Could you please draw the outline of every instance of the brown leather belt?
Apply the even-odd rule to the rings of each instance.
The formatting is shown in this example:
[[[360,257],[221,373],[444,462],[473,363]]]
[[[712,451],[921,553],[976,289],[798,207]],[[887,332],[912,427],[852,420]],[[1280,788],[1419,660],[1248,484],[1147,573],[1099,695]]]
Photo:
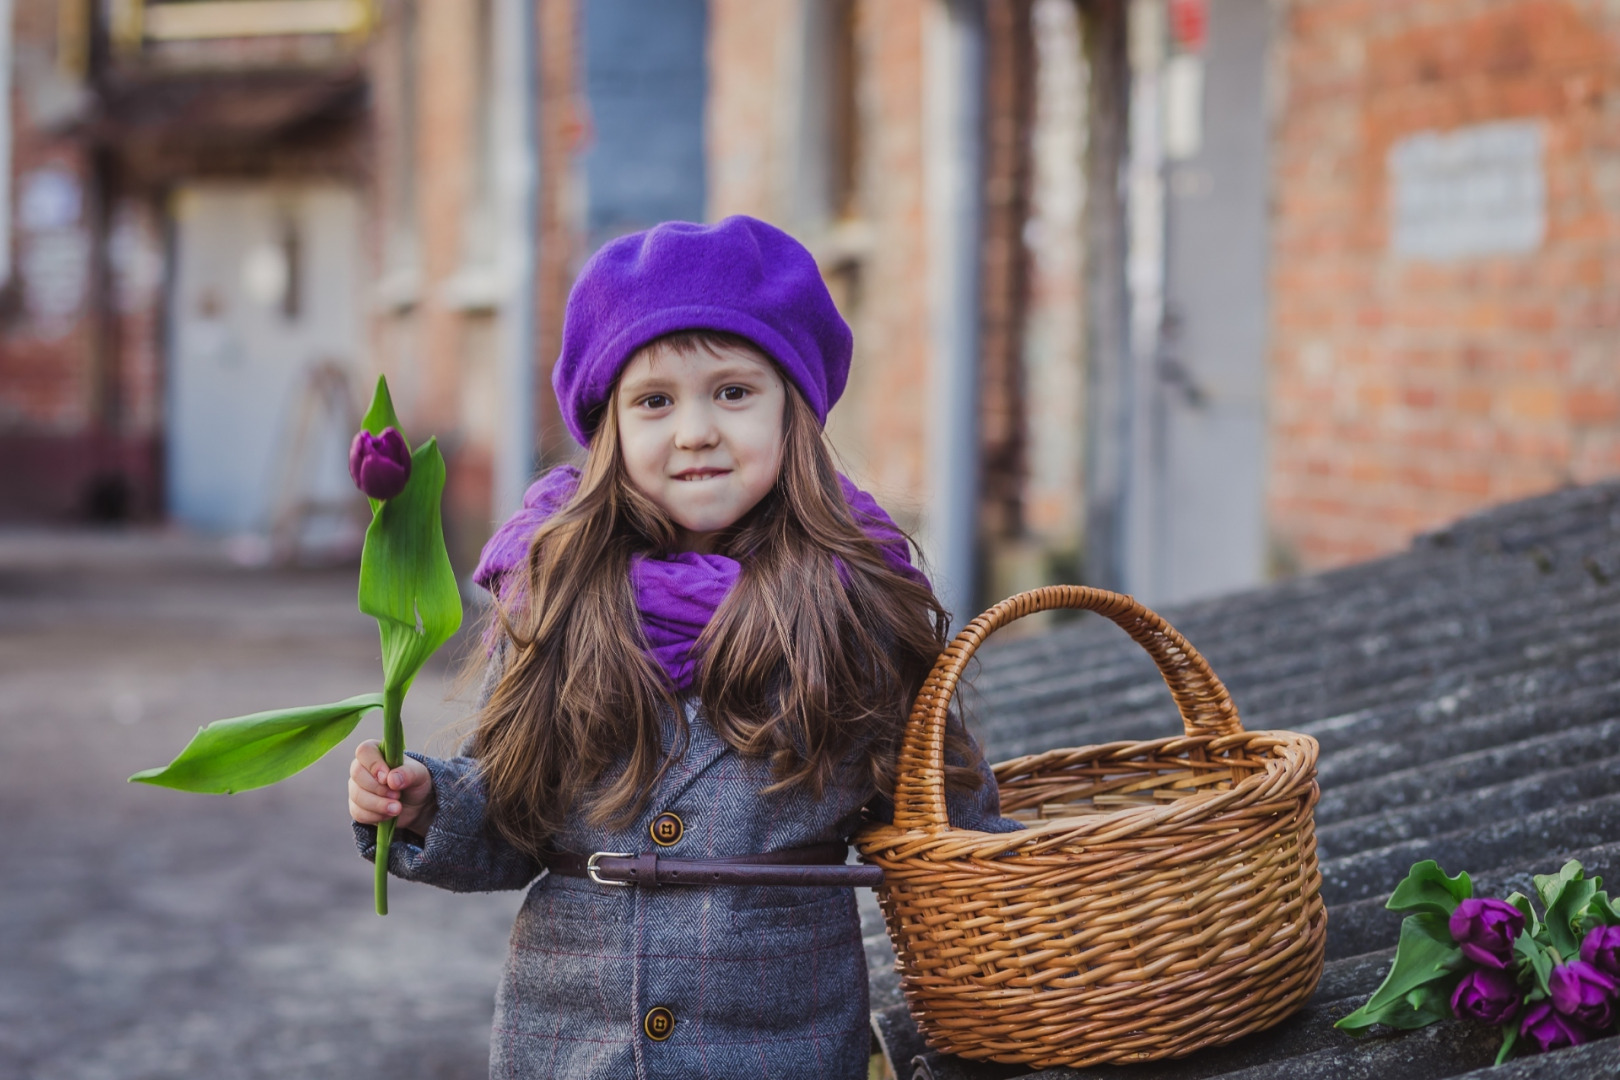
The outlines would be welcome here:
[[[740,857],[701,859],[665,858],[649,851],[641,854],[598,852],[588,856],[559,852],[547,853],[541,860],[551,873],[589,879],[599,884],[615,886],[710,885],[778,886],[840,886],[875,887],[884,880],[881,867],[863,864],[846,864],[847,845],[831,843]]]

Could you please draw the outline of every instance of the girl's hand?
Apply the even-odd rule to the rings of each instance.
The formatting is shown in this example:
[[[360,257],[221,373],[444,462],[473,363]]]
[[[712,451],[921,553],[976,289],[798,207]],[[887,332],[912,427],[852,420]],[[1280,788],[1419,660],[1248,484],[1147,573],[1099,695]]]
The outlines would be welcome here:
[[[424,765],[409,756],[390,773],[377,740],[367,740],[357,746],[348,784],[349,811],[353,820],[364,825],[373,825],[392,817],[398,817],[396,828],[409,830],[425,836],[436,813],[436,802],[431,775]]]

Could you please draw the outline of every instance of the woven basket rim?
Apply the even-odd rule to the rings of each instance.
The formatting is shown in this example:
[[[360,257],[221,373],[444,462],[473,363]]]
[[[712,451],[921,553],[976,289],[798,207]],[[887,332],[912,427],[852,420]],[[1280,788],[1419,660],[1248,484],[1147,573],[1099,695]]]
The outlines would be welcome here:
[[[1128,741],[1057,749],[997,763],[994,768],[1061,755],[1088,755],[1095,751],[1111,753],[1133,748],[1154,748],[1180,743],[1228,746],[1259,741],[1267,745],[1267,764],[1225,790],[1194,793],[1163,805],[1133,806],[1026,824],[1022,830],[1000,833],[946,826],[904,828],[882,822],[865,827],[856,837],[857,846],[867,856],[907,840],[949,840],[956,846],[966,845],[972,850],[955,855],[951,859],[1002,855],[1037,843],[1045,850],[1061,847],[1061,839],[1093,838],[1099,831],[1115,834],[1111,839],[1151,830],[1169,821],[1209,817],[1258,800],[1261,788],[1295,789],[1312,783],[1320,745],[1311,735],[1284,730],[1245,730],[1231,735],[1175,736],[1146,741]]]

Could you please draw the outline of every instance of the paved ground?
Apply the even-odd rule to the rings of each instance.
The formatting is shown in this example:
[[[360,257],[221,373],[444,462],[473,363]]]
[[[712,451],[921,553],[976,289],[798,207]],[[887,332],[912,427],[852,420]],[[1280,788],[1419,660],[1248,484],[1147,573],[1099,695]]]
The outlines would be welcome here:
[[[128,773],[165,762],[208,720],[272,707],[329,701],[375,688],[379,679],[375,625],[354,609],[354,570],[276,572],[235,568],[213,546],[162,534],[0,533],[0,935],[0,1080],[87,1080],[319,1078],[483,1078],[492,995],[518,895],[464,896],[393,882],[389,917],[371,911],[370,867],[355,854],[343,801],[348,746],[281,786],[228,797],[194,795],[124,783]],[[412,746],[464,715],[465,703],[445,700],[450,679],[443,665],[420,676],[405,710]],[[381,722],[372,716],[354,738],[376,735]]]

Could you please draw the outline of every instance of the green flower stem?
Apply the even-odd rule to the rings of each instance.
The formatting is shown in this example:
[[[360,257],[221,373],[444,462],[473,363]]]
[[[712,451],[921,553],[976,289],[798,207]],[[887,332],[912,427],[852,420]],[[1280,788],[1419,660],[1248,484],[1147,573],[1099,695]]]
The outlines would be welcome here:
[[[385,761],[390,771],[403,763],[404,737],[401,713],[404,694],[403,688],[384,690],[384,728],[382,746]],[[389,818],[378,824],[375,864],[374,892],[376,910],[379,915],[388,914],[387,887],[389,854],[397,818]]]

